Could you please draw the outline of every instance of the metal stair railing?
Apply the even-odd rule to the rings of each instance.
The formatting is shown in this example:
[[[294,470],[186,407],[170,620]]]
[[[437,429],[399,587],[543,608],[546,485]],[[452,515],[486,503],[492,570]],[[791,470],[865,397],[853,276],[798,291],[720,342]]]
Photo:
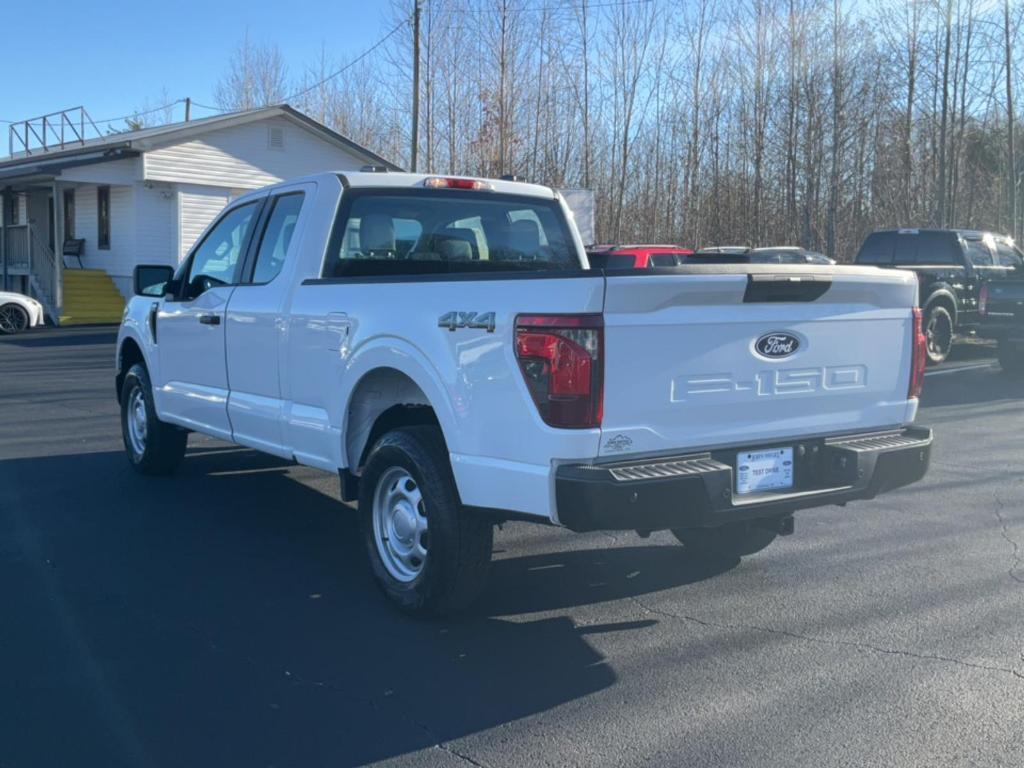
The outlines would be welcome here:
[[[46,241],[40,238],[34,227],[28,226],[28,237],[29,277],[38,300],[42,303],[46,312],[52,319],[55,325],[59,325],[60,314],[56,299],[57,293],[57,266],[55,254]]]

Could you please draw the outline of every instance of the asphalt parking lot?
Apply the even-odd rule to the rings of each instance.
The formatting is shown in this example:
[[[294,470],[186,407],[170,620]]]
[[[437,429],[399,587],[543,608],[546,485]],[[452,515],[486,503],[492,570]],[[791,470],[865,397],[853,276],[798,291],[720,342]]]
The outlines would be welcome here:
[[[59,766],[343,766],[365,764],[463,766],[864,766],[1024,766],[1024,477],[1021,472],[1024,384],[1003,377],[979,344],[960,348],[954,362],[929,374],[919,422],[936,428],[932,472],[921,484],[873,501],[798,514],[796,534],[735,566],[713,573],[688,558],[670,535],[578,534],[515,523],[498,532],[491,584],[474,614],[454,622],[414,622],[395,613],[375,592],[356,542],[351,513],[338,502],[334,477],[194,436],[183,469],[172,479],[138,478],[123,458],[112,380],[113,328],[43,329],[0,342],[0,767]]]

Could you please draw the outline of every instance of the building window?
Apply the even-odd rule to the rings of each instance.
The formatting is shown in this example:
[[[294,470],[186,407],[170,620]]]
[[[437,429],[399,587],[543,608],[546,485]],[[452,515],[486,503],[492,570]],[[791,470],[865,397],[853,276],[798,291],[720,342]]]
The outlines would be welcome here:
[[[8,225],[19,225],[19,204],[18,195],[10,192],[7,197],[8,203],[8,214],[7,221]]]
[[[75,239],[75,198],[74,189],[65,189],[63,192],[63,235],[65,241]]]
[[[110,246],[110,188],[107,186],[101,186],[97,188],[97,208],[98,224],[97,245],[98,249],[109,250]]]

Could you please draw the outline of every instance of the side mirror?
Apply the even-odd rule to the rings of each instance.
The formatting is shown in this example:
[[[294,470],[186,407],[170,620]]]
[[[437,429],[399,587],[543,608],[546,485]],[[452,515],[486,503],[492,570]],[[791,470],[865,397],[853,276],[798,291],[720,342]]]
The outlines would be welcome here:
[[[174,271],[172,267],[165,265],[136,265],[133,271],[133,286],[134,294],[141,296],[160,297],[164,296],[168,285],[172,282]]]

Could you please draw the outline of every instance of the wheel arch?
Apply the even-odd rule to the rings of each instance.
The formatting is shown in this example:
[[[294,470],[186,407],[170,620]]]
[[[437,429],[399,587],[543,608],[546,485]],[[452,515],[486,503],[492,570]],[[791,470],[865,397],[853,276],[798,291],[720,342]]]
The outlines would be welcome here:
[[[141,345],[131,336],[127,336],[118,344],[117,359],[117,371],[115,379],[115,384],[117,399],[120,401],[124,380],[129,369],[138,362],[149,368]]]
[[[380,345],[363,351],[355,356],[344,377],[351,385],[345,388],[341,402],[342,409],[337,423],[342,423],[342,466],[347,472],[357,474],[373,442],[388,429],[410,424],[433,424],[439,427],[449,450],[457,450],[457,433],[455,413],[447,391],[439,374],[417,350],[401,348],[391,340],[392,344]]]
[[[957,326],[958,309],[955,295],[952,290],[946,287],[938,287],[930,292],[927,299],[924,303],[922,309],[926,314],[933,306],[942,306],[947,309],[950,313],[954,329],[955,330]]]

